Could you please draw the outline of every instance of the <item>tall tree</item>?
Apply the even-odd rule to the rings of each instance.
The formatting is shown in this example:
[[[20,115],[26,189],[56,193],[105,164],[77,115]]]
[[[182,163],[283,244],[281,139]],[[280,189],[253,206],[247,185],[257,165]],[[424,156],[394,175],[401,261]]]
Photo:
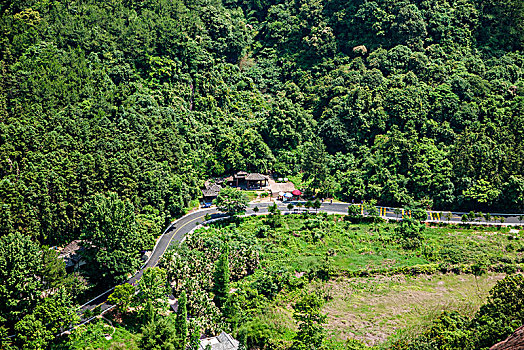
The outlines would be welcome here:
[[[215,203],[218,209],[228,214],[229,215],[234,216],[239,214],[245,212],[248,203],[248,199],[244,192],[236,188],[227,187],[222,189],[216,199],[215,198]]]
[[[175,322],[175,327],[177,339],[177,346],[178,350],[185,350],[188,342],[188,334],[187,311],[187,299],[186,292],[182,291],[178,300],[178,307]]]
[[[87,261],[87,271],[92,279],[102,284],[109,285],[124,281],[140,267],[140,250],[143,246],[143,239],[140,235],[139,226],[136,221],[134,207],[130,201],[120,199],[116,193],[112,193],[108,196],[96,195],[84,206],[85,216],[83,226],[83,237],[86,243],[85,257]]]
[[[45,288],[43,282],[44,265],[42,259],[42,249],[28,237],[18,233],[11,233],[0,238],[0,282],[0,301],[0,322],[4,321],[8,328],[12,329],[15,323],[25,315],[31,312],[37,304]]]
[[[309,142],[305,150],[302,167],[303,171],[303,176],[306,181],[310,181],[309,185],[313,190],[321,189],[328,175],[329,168],[328,167],[328,156],[325,144],[324,144],[320,138],[315,138],[313,142]]]
[[[140,339],[138,342],[138,348],[141,350],[173,350],[177,349],[177,339],[175,330],[166,318],[160,318],[162,319],[152,321],[142,328],[142,334]]]
[[[167,275],[164,269],[157,267],[146,268],[138,283],[138,291],[137,298],[143,307],[145,307],[147,303],[151,303],[156,312],[167,309],[168,303],[168,298]]]
[[[218,260],[216,264],[214,275],[214,299],[215,305],[220,308],[224,306],[229,296],[229,283],[230,279],[229,260],[229,251],[227,247],[225,247]]]
[[[117,305],[118,310],[123,313],[126,312],[135,294],[135,287],[128,283],[124,283],[124,284],[116,286],[113,293],[108,297],[108,303],[115,305]]]
[[[326,337],[326,333],[322,325],[327,321],[327,316],[323,314],[321,309],[323,305],[321,297],[315,293],[309,293],[301,298],[293,307],[294,310],[293,317],[298,324],[298,331],[294,339],[292,347],[293,350],[321,349],[324,343]]]

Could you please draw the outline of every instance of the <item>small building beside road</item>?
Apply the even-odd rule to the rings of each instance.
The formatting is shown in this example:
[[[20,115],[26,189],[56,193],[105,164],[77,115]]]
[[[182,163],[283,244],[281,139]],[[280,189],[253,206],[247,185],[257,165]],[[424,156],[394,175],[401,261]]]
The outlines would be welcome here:
[[[81,240],[75,240],[62,248],[58,248],[59,258],[63,259],[66,267],[66,272],[71,272],[76,271],[80,267],[86,263],[82,258],[81,252],[84,250]]]
[[[215,199],[216,199],[222,188],[221,186],[215,183],[211,184],[206,182],[206,185],[204,189],[202,189],[203,200],[206,202],[211,202]]]
[[[281,192],[282,193],[291,193],[296,190],[296,189],[293,183],[288,181],[288,182],[279,183],[272,180],[270,180],[269,183],[270,190],[271,196],[275,198],[279,196]]]
[[[225,178],[217,178],[206,181],[202,190],[202,197],[204,202],[209,203],[216,199],[221,190],[224,186],[238,187],[244,190],[254,190],[266,188],[270,180],[269,176],[258,173],[248,173],[244,171],[239,171],[233,175]]]
[[[199,350],[239,350],[239,342],[230,335],[224,332],[221,333],[221,334],[215,337],[205,338],[200,340]]]

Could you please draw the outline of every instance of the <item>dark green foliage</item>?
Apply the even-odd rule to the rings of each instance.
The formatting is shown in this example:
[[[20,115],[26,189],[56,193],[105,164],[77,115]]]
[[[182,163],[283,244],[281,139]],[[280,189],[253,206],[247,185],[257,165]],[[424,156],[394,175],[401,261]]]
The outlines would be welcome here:
[[[216,264],[214,275],[214,301],[216,306],[220,308],[224,307],[229,297],[229,283],[230,279],[229,260],[229,249],[225,248],[218,260]]]
[[[108,303],[115,305],[117,305],[118,310],[121,312],[126,312],[135,294],[135,288],[131,284],[125,283],[124,284],[116,286],[112,294],[108,298]]]
[[[266,223],[272,228],[276,228],[281,226],[282,224],[282,219],[281,212],[275,204],[274,206],[270,206],[268,209],[270,213],[266,218]]]
[[[141,235],[139,230],[140,226],[136,219],[133,205],[129,201],[120,199],[116,193],[111,193],[108,198],[102,195],[95,195],[84,207],[85,216],[83,222],[83,238],[89,242],[84,254],[88,264],[88,273],[92,280],[108,285],[124,281],[130,273],[134,273],[140,265],[140,250],[146,248],[149,237]]]
[[[468,341],[469,333],[467,329],[469,323],[468,319],[456,312],[451,312],[445,311],[440,315],[439,315],[423,333],[417,337],[406,343],[402,342],[398,342],[392,346],[392,349],[399,350],[416,350],[420,349],[429,350],[452,349],[464,349]]]
[[[43,273],[42,258],[39,246],[28,237],[24,237],[16,232],[0,238],[0,279],[9,283],[2,283],[0,290],[0,297],[3,302],[0,305],[0,319],[10,327],[36,306],[38,298],[38,294],[42,292],[45,288],[40,277]]]
[[[328,317],[322,313],[321,308],[323,303],[321,297],[313,292],[302,297],[293,307],[294,310],[293,317],[298,324],[298,330],[291,349],[297,350],[308,349],[321,349],[326,337],[325,331],[322,326]]]
[[[426,199],[436,208],[523,210],[524,201],[522,129],[523,91],[522,23],[523,7],[520,1],[474,0],[434,2],[380,0],[364,2],[324,0],[313,3],[233,0],[194,4],[185,1],[115,2],[109,4],[88,0],[70,5],[68,1],[8,2],[2,5],[0,15],[0,154],[1,232],[16,231],[35,236],[41,242],[59,246],[79,237],[83,229],[84,204],[95,194],[114,192],[133,204],[137,215],[147,215],[147,222],[161,225],[181,213],[198,194],[199,179],[242,169],[265,172],[271,170],[292,174],[302,170],[310,192],[356,200],[376,198],[383,205],[407,204]]]
[[[160,318],[159,320],[150,322],[142,328],[142,334],[138,344],[139,349],[144,350],[158,349],[159,350],[176,350],[177,341],[175,329],[172,326],[167,318]]]
[[[2,301],[0,305],[0,334],[4,331],[10,335],[15,334],[14,342],[16,346],[22,349],[46,349],[56,333],[63,331],[77,319],[72,300],[73,295],[83,290],[83,286],[75,276],[66,277],[64,263],[58,259],[56,252],[44,247],[33,241],[28,237],[15,232],[0,237],[0,277],[3,282],[0,287],[0,297]],[[2,347],[9,348],[7,343],[1,343]]]
[[[143,307],[143,311],[148,319],[150,311],[149,308],[152,307],[155,314],[165,311],[168,307],[168,290],[167,275],[164,269],[157,267],[150,267],[145,270],[138,284],[138,293],[136,297],[139,303]]]
[[[490,291],[490,295],[486,304],[476,314],[471,327],[473,331],[472,348],[478,349],[480,348],[489,347],[511,335],[524,321],[524,307],[523,303],[524,291],[524,279],[522,275],[510,275],[497,283],[495,287]]]
[[[185,291],[182,291],[178,300],[178,307],[176,315],[175,324],[175,328],[177,339],[177,349],[181,350],[185,350],[188,342],[188,335],[187,312],[187,296]]]
[[[406,343],[400,342],[394,345],[393,349],[403,350],[414,349],[487,349],[511,335],[524,321],[524,308],[522,304],[522,293],[524,289],[524,278],[520,275],[510,275],[499,281],[490,292],[487,303],[481,307],[471,321],[457,312],[444,312],[435,320],[423,334]]]
[[[421,245],[423,241],[422,232],[424,229],[424,224],[414,219],[409,218],[405,218],[399,222],[397,227],[395,229],[395,233],[403,247],[407,249],[413,249],[417,248]]]
[[[351,205],[349,206],[348,207],[348,217],[352,218],[361,216],[361,207],[357,205]]]
[[[34,311],[44,290],[71,287],[55,255],[40,245],[60,246],[82,237],[88,240],[86,272],[93,282],[115,285],[138,268],[140,251],[151,248],[163,225],[181,214],[198,195],[202,179],[242,170],[265,172],[274,170],[287,176],[302,172],[306,194],[372,203],[371,198],[386,206],[424,202],[423,208],[522,212],[524,208],[524,54],[524,6],[520,0],[374,1],[325,0],[319,1],[226,0],[222,1],[55,1],[3,1],[0,8],[0,231],[4,280],[13,281],[1,289],[0,315],[10,331],[20,319],[30,348],[45,347],[37,341],[48,339]],[[414,222],[405,221],[398,226],[399,241],[415,249],[421,242]],[[237,277],[251,273],[256,265],[246,252],[253,252],[244,239],[238,239],[240,253],[230,261],[245,261],[246,271],[231,273]],[[234,215],[244,210],[245,199],[238,197],[223,209]],[[188,311],[198,302],[207,305],[206,298],[188,294]],[[276,212],[267,219],[272,228],[282,227],[282,217]],[[321,228],[309,229],[312,242],[324,239]],[[460,261],[464,257],[444,251],[449,261]],[[211,291],[210,276],[202,289]],[[201,268],[211,276],[212,267]],[[354,223],[360,213],[351,212]],[[272,235],[261,230],[260,237]]]

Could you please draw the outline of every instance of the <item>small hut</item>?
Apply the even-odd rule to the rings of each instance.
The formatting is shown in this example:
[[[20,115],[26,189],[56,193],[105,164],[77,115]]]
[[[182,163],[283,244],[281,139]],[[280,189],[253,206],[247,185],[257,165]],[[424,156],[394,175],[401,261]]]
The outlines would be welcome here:
[[[206,202],[211,202],[215,199],[216,199],[222,188],[220,185],[214,184],[209,184],[202,190],[203,200]]]
[[[268,177],[264,175],[257,173],[248,173],[245,178],[248,190],[249,189],[256,189],[267,186],[268,182]]]
[[[199,350],[205,350],[209,349],[212,350],[239,350],[239,342],[230,335],[224,332],[221,333],[221,334],[215,337],[205,338],[200,340]]]

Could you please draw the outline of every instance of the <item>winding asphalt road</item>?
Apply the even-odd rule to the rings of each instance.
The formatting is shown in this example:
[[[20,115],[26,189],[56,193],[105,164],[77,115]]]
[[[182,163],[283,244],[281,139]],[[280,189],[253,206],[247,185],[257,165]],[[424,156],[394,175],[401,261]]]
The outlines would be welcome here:
[[[158,240],[156,245],[149,259],[142,267],[127,283],[136,284],[141,277],[145,269],[156,266],[165,252],[171,244],[178,244],[185,238],[186,234],[190,232],[204,221],[205,216],[209,214],[213,218],[225,217],[214,208],[210,208],[193,212],[186,215],[172,223]],[[112,288],[81,306],[79,311],[91,310],[100,307],[101,314],[115,307],[107,303],[107,299],[113,290]],[[463,212],[452,212],[450,218],[448,212],[439,212],[429,211],[427,222],[442,222],[461,223]],[[490,222],[486,222],[485,219],[478,221],[467,223],[474,224],[484,224],[504,226],[513,226],[521,224],[518,219],[519,214],[491,214],[497,217],[504,216],[505,223]],[[326,202],[321,205],[319,211],[337,214],[347,214],[349,204],[345,203],[330,203]],[[246,213],[248,215],[255,214],[252,210],[256,205],[259,210],[256,214],[260,215],[268,213],[268,207],[275,203],[251,203]],[[398,219],[398,215],[394,212],[395,208],[383,207],[378,207],[382,217],[395,220]],[[288,203],[277,202],[278,207],[285,214],[290,212],[287,208]],[[295,208],[294,212],[307,210],[304,208]],[[298,202],[290,202],[296,205]],[[90,318],[83,323],[90,321]]]

